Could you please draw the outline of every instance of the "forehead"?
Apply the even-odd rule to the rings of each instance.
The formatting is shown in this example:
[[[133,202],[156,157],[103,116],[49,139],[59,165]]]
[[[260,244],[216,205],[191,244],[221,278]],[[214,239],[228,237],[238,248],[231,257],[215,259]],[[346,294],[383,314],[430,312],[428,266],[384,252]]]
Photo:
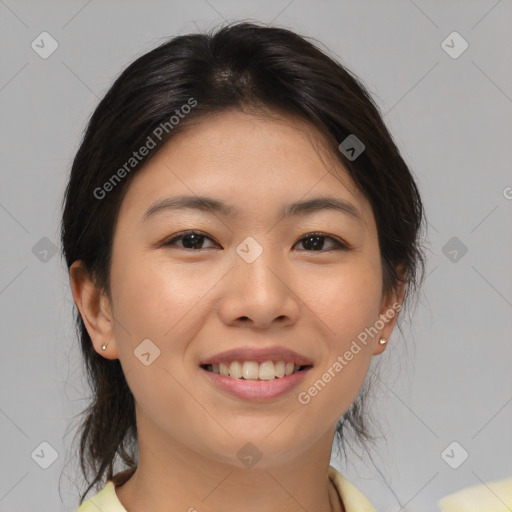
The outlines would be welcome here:
[[[125,196],[121,209],[142,216],[150,205],[171,195],[192,195],[224,198],[226,202],[238,205],[236,209],[238,213],[249,215],[266,211],[276,203],[282,205],[326,194],[350,201],[355,205],[365,220],[369,212],[369,205],[339,161],[333,156],[320,132],[313,126],[299,119],[275,114],[271,117],[248,114],[235,110],[230,110],[204,118],[180,131],[166,143],[152,159],[134,177]]]

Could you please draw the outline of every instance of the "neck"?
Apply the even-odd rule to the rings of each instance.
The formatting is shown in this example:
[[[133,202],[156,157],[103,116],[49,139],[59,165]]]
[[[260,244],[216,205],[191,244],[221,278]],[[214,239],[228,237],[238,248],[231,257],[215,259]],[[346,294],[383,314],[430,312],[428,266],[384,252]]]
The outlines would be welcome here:
[[[147,425],[138,424],[139,448],[139,462],[136,470],[127,482],[116,488],[117,497],[127,511],[134,512],[149,510],[164,512],[186,511],[191,512],[238,512],[242,510],[249,512],[267,512],[271,510],[285,510],[295,512],[313,511],[318,512],[345,512],[334,483],[327,478],[334,431],[329,431],[306,451],[280,462],[263,464],[257,463],[250,469],[220,461],[215,457],[208,457],[191,450],[182,444],[169,441],[169,437]]]

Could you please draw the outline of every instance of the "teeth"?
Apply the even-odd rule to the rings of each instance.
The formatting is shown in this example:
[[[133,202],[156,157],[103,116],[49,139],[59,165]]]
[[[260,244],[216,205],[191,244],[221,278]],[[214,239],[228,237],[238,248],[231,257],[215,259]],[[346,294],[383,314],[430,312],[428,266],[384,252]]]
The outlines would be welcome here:
[[[233,362],[228,366],[229,370],[229,376],[239,379],[242,377],[242,364],[236,361],[234,362]]]
[[[274,363],[271,361],[267,361],[262,363],[259,365],[259,371],[258,376],[260,380],[264,380],[266,381],[275,379],[275,370]]]
[[[279,378],[285,376],[285,363],[282,361],[277,361],[274,365],[275,373],[275,377]]]
[[[239,379],[252,380],[258,380],[269,381],[296,373],[300,367],[292,362],[278,361],[273,361],[269,360],[262,363],[261,364],[253,361],[245,361],[242,363],[238,361],[234,361],[230,363],[223,363],[207,365],[207,369],[214,373]]]
[[[258,375],[259,373],[258,369],[259,367],[258,363],[247,361],[243,363],[242,370],[242,375],[244,379],[250,380],[254,380],[258,379]]]

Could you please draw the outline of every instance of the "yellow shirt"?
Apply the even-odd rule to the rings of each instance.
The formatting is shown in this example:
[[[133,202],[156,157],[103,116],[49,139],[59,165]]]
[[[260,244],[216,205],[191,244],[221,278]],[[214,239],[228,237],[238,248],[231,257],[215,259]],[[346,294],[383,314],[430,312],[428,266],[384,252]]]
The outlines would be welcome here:
[[[512,478],[505,478],[505,479],[467,487],[445,497],[439,501],[439,505],[442,512],[509,512],[512,508]]]
[[[347,512],[376,512],[372,505],[356,487],[347,480],[333,467],[329,466],[328,476],[335,486]],[[94,496],[83,503],[75,512],[127,512],[119,500],[115,491],[115,486],[113,482],[109,480],[101,491]]]

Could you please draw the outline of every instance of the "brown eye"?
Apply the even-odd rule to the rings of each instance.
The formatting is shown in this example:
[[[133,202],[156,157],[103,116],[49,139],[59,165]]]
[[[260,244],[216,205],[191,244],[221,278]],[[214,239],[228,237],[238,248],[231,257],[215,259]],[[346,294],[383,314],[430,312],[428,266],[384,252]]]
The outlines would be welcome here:
[[[325,240],[330,240],[334,245],[335,250],[341,249],[344,250],[348,250],[348,246],[337,239],[323,233],[311,233],[303,237],[299,241],[299,243],[302,243],[306,250],[310,252],[315,251],[326,252],[328,251],[323,250],[325,246]]]
[[[181,248],[189,250],[203,249],[204,241],[208,239],[208,240],[212,240],[212,239],[200,231],[190,230],[177,235],[166,241],[161,245],[166,247],[176,245]],[[177,241],[182,241],[182,246],[176,244]]]
[[[300,239],[297,243],[302,243],[305,251],[312,252],[327,252],[330,250],[349,250],[348,245],[333,237],[323,233],[310,233]],[[163,243],[162,246],[169,247],[173,246],[187,250],[199,250],[212,247],[203,247],[206,240],[212,241],[217,245],[212,238],[200,231],[194,230],[189,230],[174,236]],[[331,248],[326,248],[326,240],[328,241],[327,246],[331,243]]]

